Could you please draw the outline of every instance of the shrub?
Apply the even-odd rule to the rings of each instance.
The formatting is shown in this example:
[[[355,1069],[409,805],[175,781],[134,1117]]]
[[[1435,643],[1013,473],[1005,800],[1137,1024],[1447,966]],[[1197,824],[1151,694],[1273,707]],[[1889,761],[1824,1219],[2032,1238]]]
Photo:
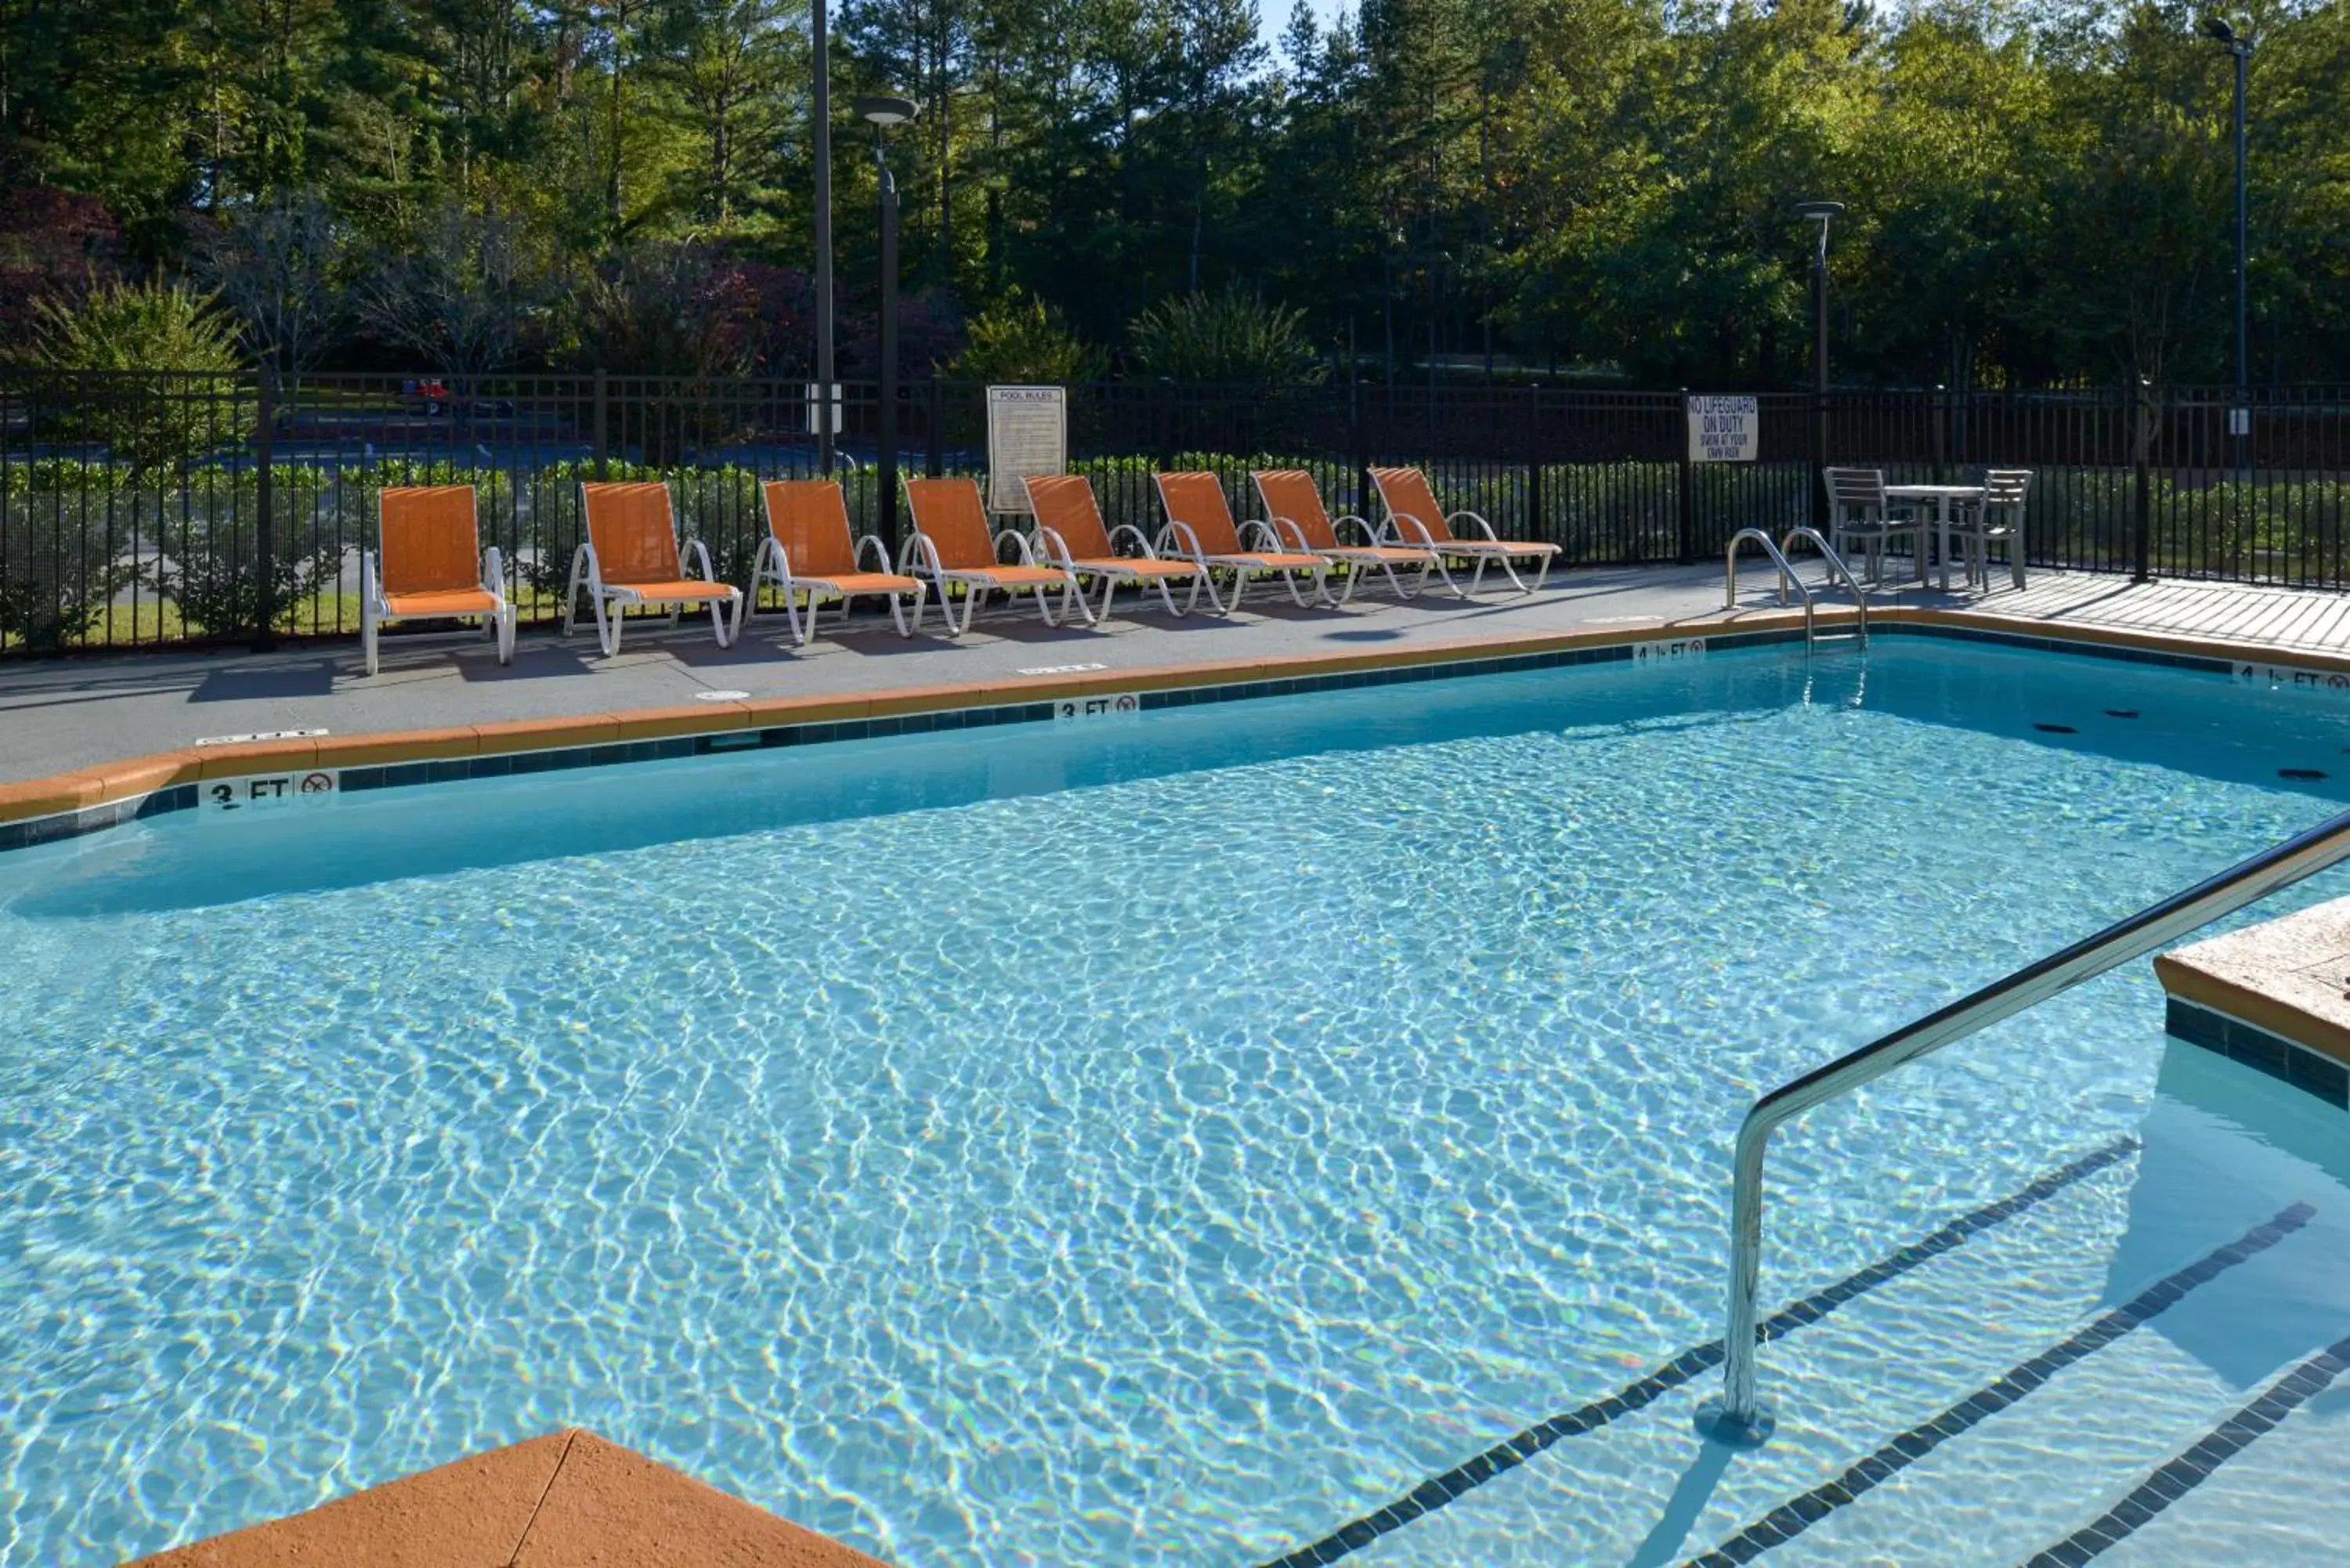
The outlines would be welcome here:
[[[93,541],[88,522],[93,506],[102,519],[119,515],[120,476],[111,468],[68,460],[47,460],[12,466],[0,493],[6,500],[0,506],[0,645],[52,652],[81,639],[116,596],[139,580],[140,569],[104,535]],[[120,523],[120,536],[127,540],[133,531],[128,519]]]
[[[966,346],[951,363],[951,373],[976,380],[1004,384],[1065,384],[1097,379],[1106,372],[1106,357],[1100,349],[1086,343],[1040,301],[1014,299],[978,313],[968,324]]]
[[[191,628],[218,637],[252,629],[258,622],[264,576],[260,569],[257,472],[251,469],[208,469],[194,474],[172,500],[160,531],[164,559],[159,583]],[[316,469],[288,465],[272,466],[275,518],[269,574],[273,625],[290,630],[302,605],[342,564],[325,545],[319,505],[328,487]]]
[[[1135,354],[1142,368],[1151,374],[1180,381],[1298,385],[1320,382],[1326,369],[1301,329],[1303,312],[1266,303],[1260,296],[1234,287],[1217,296],[1196,293],[1165,299],[1138,318],[1130,330]]]
[[[43,379],[40,390],[63,437],[104,446],[115,457],[141,471],[184,464],[216,444],[243,436],[232,418],[236,373],[241,367],[234,324],[215,307],[214,297],[181,286],[150,283],[97,286],[76,305],[46,298],[34,304],[36,365],[57,374]]]

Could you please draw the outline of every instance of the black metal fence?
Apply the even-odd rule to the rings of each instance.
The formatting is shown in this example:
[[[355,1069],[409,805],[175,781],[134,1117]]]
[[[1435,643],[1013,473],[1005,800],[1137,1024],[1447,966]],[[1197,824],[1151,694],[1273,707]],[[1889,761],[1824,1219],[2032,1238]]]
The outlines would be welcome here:
[[[1758,399],[1759,447],[1753,462],[1692,462],[1681,395],[1525,388],[1344,385],[1246,389],[1111,382],[1069,389],[1073,466],[1093,477],[1108,520],[1158,531],[1150,473],[1163,468],[1212,468],[1248,512],[1251,467],[1301,466],[1315,473],[1333,511],[1371,511],[1364,471],[1379,462],[1422,465],[1447,504],[1476,508],[1505,531],[1559,543],[1569,565],[1664,562],[1715,556],[1736,528],[1809,520],[1818,459],[1884,469],[1891,482],[1951,480],[1981,464],[2035,470],[2026,535],[2034,565],[2331,587],[2350,587],[2350,388],[2236,392],[2206,389],[1973,392],[1766,393]],[[820,472],[807,387],[795,381],[537,375],[454,379],[335,374],[299,379],[0,369],[0,651],[141,647],[357,629],[358,553],[371,545],[379,490],[400,483],[474,484],[484,535],[515,563],[525,616],[551,618],[581,531],[578,483],[597,477],[667,479],[686,529],[708,544],[720,574],[746,581],[762,523],[757,481]],[[908,472],[979,474],[986,466],[983,388],[936,379],[903,387],[897,410],[899,462]],[[860,529],[884,524],[875,388],[847,384],[833,462]]]

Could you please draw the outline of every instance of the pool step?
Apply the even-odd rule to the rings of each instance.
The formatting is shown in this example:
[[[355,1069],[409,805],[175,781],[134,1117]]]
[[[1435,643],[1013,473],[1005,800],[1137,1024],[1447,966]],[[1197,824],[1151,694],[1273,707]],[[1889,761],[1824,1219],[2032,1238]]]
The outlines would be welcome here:
[[[2150,1472],[2102,1515],[2028,1558],[2022,1568],[2074,1568],[2148,1523],[2210,1478],[2217,1469],[2272,1430],[2296,1408],[2327,1389],[2350,1365],[2350,1336],[2346,1336],[2272,1381],[2263,1391],[2196,1443]]]
[[[1267,1560],[1263,1568],[1298,1568],[1337,1562],[1501,1478],[1564,1439],[1591,1434],[1646,1409],[1664,1395],[1690,1384],[1722,1363],[1722,1342],[1717,1339],[1687,1350],[1607,1397],[1593,1400],[1525,1429],[1415,1487],[1405,1495],[1322,1536]],[[1794,1302],[1757,1326],[1758,1342],[1770,1344],[1827,1317],[1839,1308],[1937,1260],[2096,1174],[2134,1157],[2142,1147],[2137,1138],[2125,1135],[2043,1174],[2011,1195],[1980,1207],[1827,1287]]]
[[[1831,1480],[1778,1506],[1704,1553],[1689,1559],[1685,1568],[1736,1568],[1792,1540],[1864,1496],[1947,1442],[2042,1388],[2057,1374],[2105,1348],[2186,1299],[2189,1293],[2299,1231],[2315,1214],[2310,1205],[2297,1202],[2096,1318],[2074,1335],[1980,1387],[1931,1418],[1898,1434]]]

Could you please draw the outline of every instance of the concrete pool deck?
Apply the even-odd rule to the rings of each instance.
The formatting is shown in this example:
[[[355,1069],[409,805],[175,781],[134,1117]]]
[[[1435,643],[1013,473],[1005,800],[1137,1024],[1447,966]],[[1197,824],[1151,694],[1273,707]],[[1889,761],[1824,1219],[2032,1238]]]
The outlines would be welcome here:
[[[139,1560],[131,1568],[668,1568],[682,1563],[766,1568],[881,1568],[879,1560],[807,1530],[584,1430],[554,1432],[360,1490],[297,1514],[253,1525]]]
[[[634,628],[618,658],[601,658],[592,637],[524,632],[512,667],[498,666],[485,640],[386,639],[381,674],[364,675],[356,639],[296,642],[274,651],[129,654],[0,662],[0,822],[75,811],[180,784],[279,768],[360,766],[979,705],[1035,702],[1083,691],[1244,681],[1609,642],[1793,627],[1800,614],[1774,605],[1769,569],[1746,564],[1740,608],[1724,612],[1721,566],[1564,569],[1538,595],[1486,594],[1470,603],[1430,595],[1406,605],[1368,594],[1342,608],[1299,608],[1262,586],[1237,616],[1171,618],[1130,599],[1102,627],[1045,628],[1030,607],[993,610],[959,643],[934,634],[901,639],[878,614],[792,649],[780,613],[756,617],[733,649],[717,649],[706,623]],[[2272,658],[2324,671],[2350,671],[2350,595],[2042,572],[2026,591],[1943,592],[1913,587],[1873,597],[1872,613],[1887,620],[1943,619],[1984,629],[2108,642],[2217,658]],[[197,747],[201,742],[286,731],[324,731],[323,736]],[[1824,621],[1851,617],[1840,594],[1821,598]]]

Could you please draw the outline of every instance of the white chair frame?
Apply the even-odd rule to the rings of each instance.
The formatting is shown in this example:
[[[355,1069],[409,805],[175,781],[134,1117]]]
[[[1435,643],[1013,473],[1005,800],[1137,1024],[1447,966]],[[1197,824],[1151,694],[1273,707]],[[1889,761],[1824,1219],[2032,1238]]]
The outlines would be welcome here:
[[[1478,592],[1489,565],[1498,564],[1520,593],[1534,593],[1546,584],[1547,574],[1559,553],[1555,547],[1501,541],[1487,518],[1468,508],[1444,514],[1444,523],[1457,534],[1454,539],[1438,540],[1422,518],[1397,511],[1382,493],[1381,500],[1388,514],[1388,535],[1400,547],[1421,548],[1475,561],[1476,569],[1464,597]],[[1517,573],[1515,561],[1534,559],[1541,563],[1534,584],[1528,586]],[[1458,524],[1464,519],[1474,524],[1483,536],[1458,537]],[[1447,573],[1446,580],[1458,593],[1461,592]],[[1409,524],[1415,537],[1405,535],[1404,525]]]
[[[1382,547],[1377,529],[1367,520],[1351,513],[1329,515],[1333,536],[1340,542],[1335,547],[1322,548],[1308,544],[1300,523],[1276,514],[1270,516],[1270,524],[1278,538],[1285,528],[1289,536],[1286,545],[1296,553],[1319,555],[1333,564],[1348,566],[1345,589],[1331,602],[1341,606],[1349,601],[1359,582],[1372,567],[1382,573],[1399,599],[1410,600],[1425,590],[1430,573],[1438,575],[1458,597],[1469,596],[1453,578],[1437,549],[1399,543],[1383,547],[1409,550],[1420,556],[1420,566],[1409,587],[1397,576],[1394,563],[1376,553]],[[1344,526],[1354,524],[1367,540],[1366,545],[1353,546],[1344,544]]]
[[[771,530],[762,540],[754,557],[754,572],[742,614],[746,618],[756,614],[761,588],[771,582],[779,587],[794,645],[804,646],[816,632],[820,599],[839,598],[842,620],[847,618],[851,595],[840,589],[833,580],[820,577],[795,577],[791,571],[788,554]],[[928,590],[919,586],[911,589],[860,590],[867,595],[887,597],[895,627],[900,636],[912,636],[906,610],[910,601],[918,613]],[[856,559],[863,566],[868,546],[878,558],[877,572],[889,574],[892,570],[884,545],[877,535],[868,535],[856,541]],[[808,595],[805,626],[794,597],[798,591]]]
[[[1116,591],[1122,583],[1134,582],[1147,590],[1155,585],[1170,615],[1180,618],[1195,608],[1203,587],[1208,585],[1208,573],[1196,567],[1191,580],[1191,590],[1182,607],[1175,603],[1170,577],[1119,566],[1115,561],[1090,560],[1079,565],[1059,531],[1039,523],[1036,530],[1044,545],[1045,564],[1069,572],[1074,578],[1089,575],[1104,579],[1099,604],[1087,607],[1089,625],[1107,618]],[[1122,536],[1130,536],[1138,558],[1155,561],[1162,559],[1139,528],[1125,523],[1107,533],[1114,551]],[[1079,600],[1084,603],[1084,589],[1079,588]]]
[[[504,587],[505,577],[502,556],[497,546],[492,545],[484,551],[481,587],[496,600],[496,608],[490,612],[473,612],[453,618],[482,620],[484,632],[494,639],[500,665],[511,664],[515,651],[515,609]],[[366,673],[371,677],[379,673],[380,629],[384,624],[400,618],[392,615],[388,599],[382,589],[377,551],[365,549],[361,554],[361,642]]]
[[[1188,524],[1170,519],[1157,543],[1157,553],[1163,557],[1188,560],[1198,567],[1215,614],[1227,617],[1240,606],[1251,574],[1263,571],[1280,576],[1293,601],[1303,608],[1330,603],[1327,583],[1329,561],[1317,557],[1319,564],[1310,568],[1268,565],[1263,556],[1308,552],[1288,552],[1266,524],[1254,520],[1236,524],[1236,535],[1246,553],[1253,535],[1263,540],[1263,554],[1248,553],[1232,556],[1211,556],[1203,551],[1195,531]],[[1231,597],[1228,602],[1219,592],[1210,575],[1217,569],[1232,573]],[[1305,569],[1312,572],[1312,597],[1300,594],[1296,575]]]
[[[942,566],[934,543],[916,524],[899,556],[899,573],[925,582],[934,588],[949,638],[959,638],[968,629],[985,593],[997,586],[985,569],[947,569]],[[1061,567],[1060,612],[1057,618],[1046,596],[1054,589],[1051,584],[1017,585],[1002,590],[1012,596],[1034,588],[1039,612],[1047,628],[1056,628],[1075,610],[1090,626],[1096,619],[1074,574]],[[1008,565],[1040,566],[1027,536],[1015,531],[994,532],[995,553],[1000,562],[1007,540],[1016,546],[1018,560]],[[959,624],[947,589],[958,582],[965,587],[964,610]],[[912,626],[919,631],[928,603],[927,597],[917,603]]]
[[[669,624],[677,625],[684,606],[707,602],[720,649],[733,646],[743,611],[743,590],[727,586],[727,597],[706,599],[650,599],[631,586],[605,584],[591,538],[577,546],[567,590],[561,635],[570,637],[576,629],[577,603],[582,588],[588,593],[601,649],[608,658],[617,656],[620,644],[622,618],[627,610],[648,605],[670,605]],[[716,582],[706,546],[698,539],[685,539],[678,545],[679,578]],[[691,568],[691,557],[698,557],[701,570],[697,577]]]

